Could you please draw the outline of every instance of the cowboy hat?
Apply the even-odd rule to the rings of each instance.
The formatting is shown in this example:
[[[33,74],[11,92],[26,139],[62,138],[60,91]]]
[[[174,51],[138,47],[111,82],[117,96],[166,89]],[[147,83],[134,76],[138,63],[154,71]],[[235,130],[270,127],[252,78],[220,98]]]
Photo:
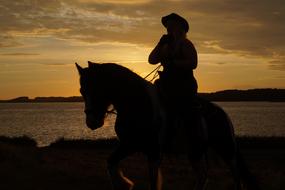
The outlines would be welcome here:
[[[163,25],[167,28],[167,22],[170,20],[174,20],[180,23],[186,33],[189,31],[189,25],[187,21],[182,17],[175,13],[172,13],[166,16],[162,17],[161,21]]]

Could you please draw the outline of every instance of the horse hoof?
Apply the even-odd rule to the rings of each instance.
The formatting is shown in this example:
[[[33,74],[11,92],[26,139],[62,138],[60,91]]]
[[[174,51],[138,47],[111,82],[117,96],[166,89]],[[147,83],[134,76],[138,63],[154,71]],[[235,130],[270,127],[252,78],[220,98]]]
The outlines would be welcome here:
[[[128,190],[132,190],[134,186],[134,183],[129,179],[125,177],[123,177],[124,182],[126,186],[126,188],[124,189]]]
[[[132,190],[134,186],[134,183],[132,181],[125,177],[122,177],[122,179],[116,182],[114,182],[114,188],[112,189],[117,190]]]

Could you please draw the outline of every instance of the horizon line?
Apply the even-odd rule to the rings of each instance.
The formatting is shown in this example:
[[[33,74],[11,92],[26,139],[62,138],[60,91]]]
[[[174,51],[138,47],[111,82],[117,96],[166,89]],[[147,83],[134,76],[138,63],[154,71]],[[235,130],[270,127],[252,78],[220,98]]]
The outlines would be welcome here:
[[[0,99],[0,101],[7,101],[16,99],[21,98],[28,98],[30,100],[35,100],[37,98],[66,98],[79,97],[83,97],[80,95],[62,96],[58,95],[44,96],[38,96],[32,97],[24,95],[20,95],[20,96],[13,97],[6,99]],[[212,92],[198,92],[198,94],[208,94],[220,92],[231,91],[242,91],[259,90],[285,90],[285,88],[251,88],[249,89],[230,89],[220,90]]]

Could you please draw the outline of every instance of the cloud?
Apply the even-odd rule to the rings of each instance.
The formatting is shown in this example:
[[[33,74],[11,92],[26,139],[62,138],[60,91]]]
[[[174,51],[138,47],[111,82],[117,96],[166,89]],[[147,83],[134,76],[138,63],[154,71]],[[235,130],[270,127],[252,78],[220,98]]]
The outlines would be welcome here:
[[[18,0],[2,0],[0,8],[0,19],[7,22],[0,22],[0,48],[16,46],[22,45],[16,38],[22,35],[38,36],[45,35],[53,36],[57,38],[76,40],[89,43],[110,42],[132,43],[147,46],[154,46],[159,37],[163,34],[164,29],[160,23],[160,17],[172,12],[176,12],[184,16],[190,23],[190,32],[189,36],[194,42],[198,49],[199,53],[234,53],[244,56],[260,57],[266,59],[271,68],[277,68],[283,70],[285,61],[285,37],[284,33],[285,29],[285,8],[283,0],[276,0],[272,1],[264,0],[242,0],[238,1],[232,0],[170,0],[166,1],[158,0],[142,0],[136,1],[126,0],[122,1],[108,0],[51,0],[47,1],[41,0],[28,0],[24,1]]]
[[[274,70],[283,70],[284,72],[285,68],[285,58],[284,57],[270,61],[270,68]]]
[[[0,34],[0,48],[6,48],[19,46],[22,44],[18,42],[17,42],[15,38],[10,35],[4,34]],[[1,33],[1,29],[0,31]]]
[[[46,63],[42,65],[49,66],[70,66],[70,64],[64,63]],[[73,66],[73,65],[72,64],[72,66]]]
[[[0,55],[5,56],[37,56],[41,54],[35,53],[27,53],[17,52],[15,53],[4,53],[0,54]]]
[[[121,1],[115,0],[78,0],[79,2],[84,3],[96,3],[94,2],[101,3],[107,3],[122,4],[137,4],[150,2],[152,0],[134,0],[136,1],[132,0],[119,0]]]

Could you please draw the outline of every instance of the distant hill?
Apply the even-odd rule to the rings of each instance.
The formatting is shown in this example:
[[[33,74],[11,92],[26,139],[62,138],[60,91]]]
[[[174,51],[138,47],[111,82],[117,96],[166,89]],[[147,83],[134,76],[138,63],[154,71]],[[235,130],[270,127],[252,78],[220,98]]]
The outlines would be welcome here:
[[[37,97],[33,99],[29,99],[31,98],[25,96],[21,97],[18,97],[13,99],[7,100],[0,100],[0,103],[25,103],[42,102],[83,102],[83,98],[79,96],[65,97]]]
[[[285,100],[285,89],[250,89],[248,90],[228,90],[220,91],[212,93],[200,93],[200,96],[211,101],[267,101],[284,102]]]
[[[199,93],[199,96],[211,101],[268,101],[281,102],[285,102],[285,89],[251,89],[247,90],[227,90],[210,93]],[[31,98],[25,96],[7,100],[0,100],[0,103],[13,103],[13,102],[17,103],[17,102],[21,103],[40,102],[82,102],[83,100],[84,99],[80,96],[64,97],[37,97],[33,99],[29,99]]]

